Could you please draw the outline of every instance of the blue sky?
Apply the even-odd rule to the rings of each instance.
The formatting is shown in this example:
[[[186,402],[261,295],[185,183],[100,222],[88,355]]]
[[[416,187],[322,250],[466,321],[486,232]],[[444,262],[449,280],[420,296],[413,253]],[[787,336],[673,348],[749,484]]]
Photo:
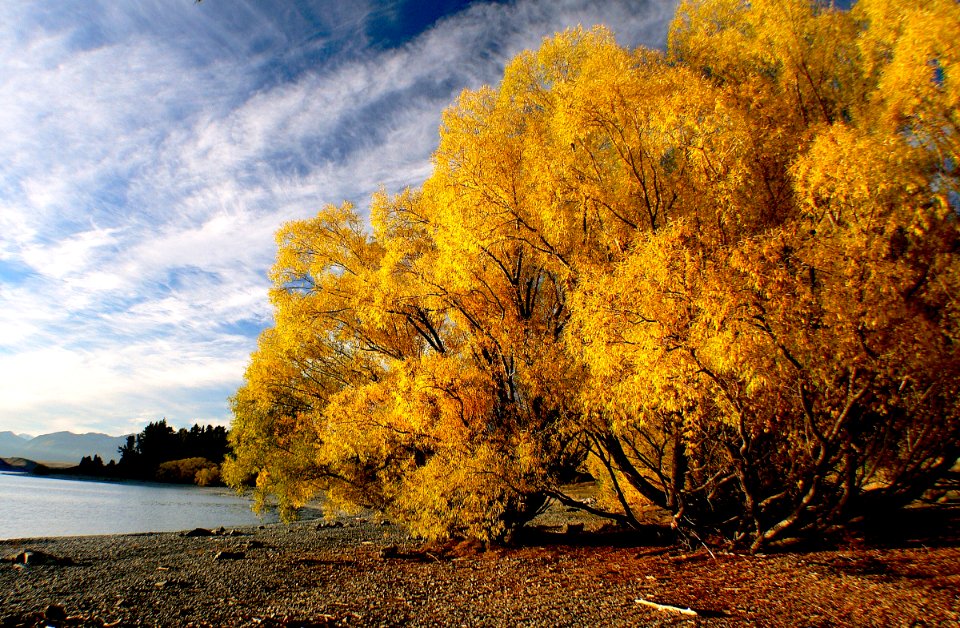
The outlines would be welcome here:
[[[675,0],[517,0],[510,2],[279,0],[6,0],[0,6],[0,431],[36,434],[62,430],[128,433],[164,416],[175,426],[229,422],[228,398],[238,386],[259,332],[271,323],[267,275],[275,253],[274,232],[285,221],[309,217],[325,204],[350,200],[362,208],[381,185],[393,193],[428,177],[441,111],[465,88],[497,83],[506,61],[560,29],[604,23],[612,28],[623,46],[663,46]]]

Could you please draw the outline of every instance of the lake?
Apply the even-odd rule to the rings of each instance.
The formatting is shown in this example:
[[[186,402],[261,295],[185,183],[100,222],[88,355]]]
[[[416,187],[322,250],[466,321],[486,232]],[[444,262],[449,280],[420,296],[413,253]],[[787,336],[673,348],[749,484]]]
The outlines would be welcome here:
[[[198,527],[212,528],[273,523],[279,519],[274,512],[260,518],[250,510],[251,501],[238,496],[229,489],[133,482],[106,482],[39,477],[18,473],[0,473],[0,539],[188,530]]]

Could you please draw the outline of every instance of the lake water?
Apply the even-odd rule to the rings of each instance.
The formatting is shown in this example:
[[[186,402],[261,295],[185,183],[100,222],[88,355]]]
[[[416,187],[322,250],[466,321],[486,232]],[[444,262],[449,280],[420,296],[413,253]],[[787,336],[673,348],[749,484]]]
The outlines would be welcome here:
[[[238,496],[229,489],[130,482],[104,482],[38,477],[17,473],[0,473],[0,539],[189,530],[197,527],[214,528],[277,522],[277,516],[273,512],[262,518],[250,511],[251,501]]]

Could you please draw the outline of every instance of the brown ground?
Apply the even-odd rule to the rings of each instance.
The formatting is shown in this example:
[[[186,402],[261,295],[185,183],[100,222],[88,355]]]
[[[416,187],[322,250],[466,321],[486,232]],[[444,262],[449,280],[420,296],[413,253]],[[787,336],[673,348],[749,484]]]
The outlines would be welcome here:
[[[469,543],[426,546],[409,538],[400,528],[365,519],[342,519],[340,527],[319,526],[316,522],[248,528],[229,534],[195,537],[176,533],[0,541],[0,556],[20,556],[21,562],[0,562],[0,625],[293,626],[370,625],[459,626],[744,626],[960,626],[960,513],[950,506],[930,511],[917,510],[833,547],[755,556],[661,545],[654,534],[637,537],[588,532],[562,535],[559,524],[573,515],[557,509],[515,547],[485,548]],[[637,599],[693,610],[696,616],[644,606]],[[22,551],[36,552],[22,565]]]

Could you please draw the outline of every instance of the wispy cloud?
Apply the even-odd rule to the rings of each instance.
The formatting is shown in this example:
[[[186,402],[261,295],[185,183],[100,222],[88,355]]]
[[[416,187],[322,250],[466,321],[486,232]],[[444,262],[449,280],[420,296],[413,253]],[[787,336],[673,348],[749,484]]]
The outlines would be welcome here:
[[[674,1],[517,0],[509,3],[452,3],[434,16],[413,15],[417,2],[316,2],[218,1],[46,2],[0,4],[0,233],[0,429],[34,433],[63,429],[126,432],[164,415],[175,424],[229,420],[226,398],[237,388],[258,331],[270,323],[266,273],[275,253],[273,233],[285,221],[308,217],[324,204],[349,200],[362,207],[378,187],[395,191],[428,177],[442,109],[464,88],[497,81],[508,58],[556,31],[579,24],[608,23],[624,45],[662,45]]]

